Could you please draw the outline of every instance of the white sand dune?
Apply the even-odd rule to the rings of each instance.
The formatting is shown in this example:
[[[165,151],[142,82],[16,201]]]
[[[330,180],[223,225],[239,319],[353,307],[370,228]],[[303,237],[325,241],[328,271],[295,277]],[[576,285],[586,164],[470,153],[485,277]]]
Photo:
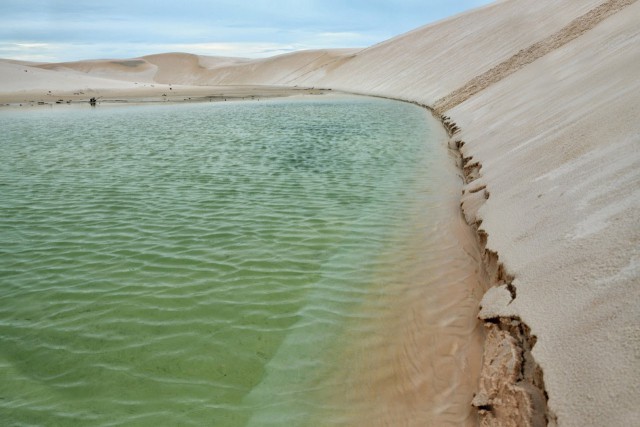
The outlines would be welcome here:
[[[92,88],[108,88],[112,89],[134,87],[130,83],[119,81],[113,77],[103,78],[84,74],[71,68],[49,64],[41,65],[29,65],[1,60],[0,65],[0,94],[6,96],[19,93],[26,93],[45,90],[55,90],[59,91],[87,89]]]
[[[239,64],[229,67],[219,68],[213,73],[200,80],[200,84],[257,84],[280,85],[294,85],[299,76],[320,69],[334,69],[357,52],[357,49],[328,49],[324,50],[313,50],[290,53],[270,58],[254,60],[243,64]],[[314,86],[313,81],[309,86]]]
[[[511,425],[544,424],[568,426],[627,426],[640,424],[640,172],[640,4],[632,0],[505,0],[413,31],[363,50],[327,50],[300,52],[259,60],[202,57],[185,54],[156,55],[130,60],[37,65],[0,61],[0,100],[45,90],[75,90],[79,87],[108,90],[143,90],[133,83],[199,85],[270,85],[322,87],[407,100],[436,107],[439,114],[450,116],[451,144],[461,148],[466,184],[462,204],[468,222],[476,228],[485,253],[489,280],[495,286],[485,296],[481,313],[488,326],[484,378],[476,401],[486,425]]]
[[[95,96],[108,99],[163,100],[179,100],[210,96],[235,98],[253,95],[262,96],[288,96],[301,93],[291,81],[310,70],[325,67],[334,67],[357,51],[357,49],[329,49],[327,50],[304,51],[263,59],[254,59],[215,57],[202,56],[185,53],[167,53],[127,59],[110,59],[42,64],[0,59],[0,103],[52,102],[58,99],[74,101],[86,100]]]
[[[85,77],[92,77],[123,81],[179,85],[211,86],[220,85],[288,85],[302,75],[323,68],[333,68],[359,51],[358,49],[328,49],[303,51],[262,59],[250,59],[202,56],[185,53],[170,53],[150,55],[139,58],[121,59],[111,59],[44,64],[5,60],[0,60],[0,64],[22,65],[43,70],[76,73]],[[9,79],[3,79],[8,85],[3,93],[29,84],[27,80],[16,81]],[[58,85],[53,74],[51,86]],[[103,82],[105,88],[113,86]]]
[[[45,70],[55,70],[72,72],[74,71],[87,76],[101,78],[134,82],[154,82],[154,77],[157,72],[157,67],[141,59],[131,59],[127,60],[100,60],[36,65],[36,67]]]

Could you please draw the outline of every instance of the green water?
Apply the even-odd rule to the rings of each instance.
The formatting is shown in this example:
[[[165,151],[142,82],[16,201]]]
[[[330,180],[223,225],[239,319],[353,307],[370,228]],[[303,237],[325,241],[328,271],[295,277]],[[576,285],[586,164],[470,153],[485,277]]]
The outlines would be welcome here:
[[[424,110],[409,104],[366,98],[302,100],[175,105],[68,107],[0,111],[0,425],[93,426],[137,425],[144,426],[232,426],[277,424],[302,425],[319,402],[313,386],[338,362],[328,351],[371,288],[382,254],[389,252],[407,220],[415,192],[429,176],[431,122]],[[279,407],[277,419],[260,418],[274,405]]]

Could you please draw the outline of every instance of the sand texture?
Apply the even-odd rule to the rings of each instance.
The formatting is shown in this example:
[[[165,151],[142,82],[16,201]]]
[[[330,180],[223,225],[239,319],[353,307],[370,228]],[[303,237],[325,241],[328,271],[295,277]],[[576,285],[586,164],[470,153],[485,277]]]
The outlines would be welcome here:
[[[320,88],[400,99],[432,107],[449,132],[451,147],[459,151],[464,185],[461,204],[466,220],[476,232],[484,263],[484,280],[492,286],[483,298],[479,315],[487,327],[482,376],[473,404],[480,412],[482,425],[630,426],[640,424],[640,156],[640,3],[633,0],[504,0],[415,30],[363,50],[324,50],[300,52],[259,60],[202,57],[185,54],[165,54],[127,60],[108,60],[61,64],[29,64],[0,60],[0,103],[57,98],[56,92],[73,95],[79,101],[95,94],[159,100],[168,90],[202,94],[221,93],[231,84],[235,90],[306,91]]]

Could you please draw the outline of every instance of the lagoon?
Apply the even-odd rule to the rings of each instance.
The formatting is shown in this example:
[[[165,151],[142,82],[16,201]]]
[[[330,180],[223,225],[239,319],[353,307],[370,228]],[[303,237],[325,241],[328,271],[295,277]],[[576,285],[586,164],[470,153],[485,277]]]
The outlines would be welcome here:
[[[474,417],[455,396],[421,403],[415,397],[456,385],[474,380],[458,378],[443,388],[414,353],[441,372],[456,364],[473,371],[460,348],[479,345],[473,310],[481,293],[475,273],[477,259],[457,211],[460,187],[441,126],[423,108],[395,101],[356,97],[249,101],[245,102],[38,108],[0,110],[0,370],[0,421],[5,425],[109,426],[114,425],[375,425],[371,420],[424,420],[451,404],[465,423]],[[430,314],[451,329],[457,344],[436,339]]]

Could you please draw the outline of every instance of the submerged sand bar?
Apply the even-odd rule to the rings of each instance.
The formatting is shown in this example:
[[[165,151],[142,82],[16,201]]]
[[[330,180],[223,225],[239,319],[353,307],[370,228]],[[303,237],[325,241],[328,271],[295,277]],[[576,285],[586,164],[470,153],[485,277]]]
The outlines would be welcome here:
[[[498,340],[513,349],[514,359],[534,372],[513,372],[511,384],[485,384],[485,396],[475,401],[484,415],[483,422],[515,425],[510,411],[516,410],[527,419],[518,422],[569,426],[602,425],[624,426],[638,424],[640,326],[640,130],[637,120],[640,115],[640,4],[633,0],[505,0],[413,31],[361,51],[323,50],[297,53],[261,60],[212,59],[185,54],[166,54],[121,62],[109,61],[51,65],[0,62],[0,100],[15,102],[16,96],[57,91],[140,91],[139,85],[268,85],[324,88],[394,98],[437,107],[438,113],[448,117],[452,146],[460,149],[465,177],[463,207],[467,221],[476,228],[494,287],[483,298],[481,317],[504,333]],[[544,374],[544,389],[527,394],[530,386],[541,386],[539,375]],[[541,395],[546,402],[516,397]],[[526,415],[525,404],[539,412],[530,417]],[[520,333],[531,353],[516,342]]]

